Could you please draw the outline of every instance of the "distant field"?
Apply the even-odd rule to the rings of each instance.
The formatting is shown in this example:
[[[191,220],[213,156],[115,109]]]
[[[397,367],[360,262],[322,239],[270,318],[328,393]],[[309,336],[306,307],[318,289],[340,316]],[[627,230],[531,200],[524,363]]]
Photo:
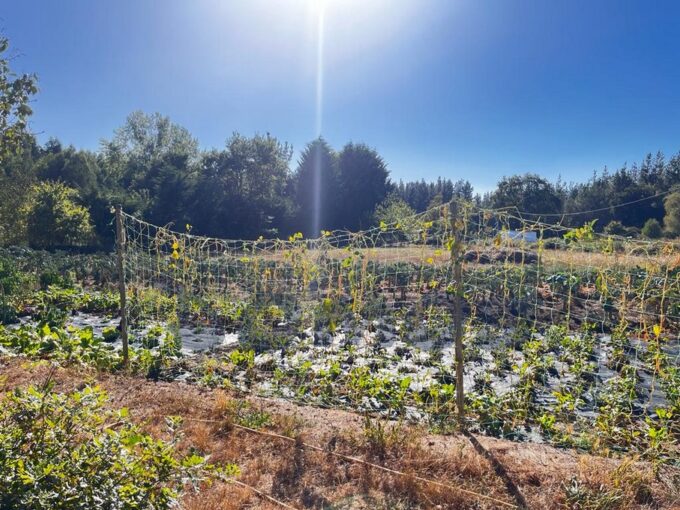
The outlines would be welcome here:
[[[680,264],[680,253],[644,255],[638,253],[624,252],[608,253],[558,249],[544,249],[541,255],[541,263],[548,269],[572,268],[579,269],[590,267],[620,267],[625,268],[655,266],[669,266],[674,267]],[[344,249],[331,249],[324,253],[331,258],[344,259],[352,253],[358,251],[364,255],[368,261],[388,263],[410,263],[417,264],[424,263],[437,265],[448,264],[450,260],[450,254],[444,249],[425,245],[421,246],[385,247],[357,249],[350,252]],[[283,259],[283,252],[279,251],[264,255],[266,259],[274,260]],[[321,255],[320,250],[310,250],[307,254],[313,258]],[[493,253],[490,248],[477,248],[470,246],[467,250],[481,250]],[[506,261],[502,258],[495,263],[502,263]],[[512,258],[508,258],[508,263],[513,263]],[[468,265],[475,265],[475,262],[467,262]],[[526,250],[536,255],[536,251]]]

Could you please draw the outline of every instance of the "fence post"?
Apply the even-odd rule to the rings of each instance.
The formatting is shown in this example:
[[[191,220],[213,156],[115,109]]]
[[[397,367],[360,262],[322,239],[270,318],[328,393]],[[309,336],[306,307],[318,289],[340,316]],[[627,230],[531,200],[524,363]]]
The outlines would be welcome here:
[[[453,313],[456,371],[456,401],[458,416],[458,422],[461,429],[465,429],[465,405],[464,382],[463,378],[464,372],[463,331],[463,310],[464,288],[462,278],[462,245],[460,231],[458,224],[458,218],[460,214],[459,206],[455,198],[450,203],[449,209],[451,230],[450,248],[451,262],[453,266],[453,275],[455,287]]]
[[[125,233],[123,226],[123,222],[121,206],[117,205],[115,209],[116,236],[117,258],[117,266],[119,277],[120,311],[120,330],[122,343],[123,361],[125,368],[129,363],[128,328],[126,298],[125,269],[124,261]]]

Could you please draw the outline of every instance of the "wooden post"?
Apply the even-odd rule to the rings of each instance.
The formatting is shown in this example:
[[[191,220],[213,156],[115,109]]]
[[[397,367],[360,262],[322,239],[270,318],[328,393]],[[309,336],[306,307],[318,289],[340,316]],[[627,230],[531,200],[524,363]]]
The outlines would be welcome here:
[[[450,251],[453,268],[453,276],[455,284],[455,288],[453,314],[455,349],[456,373],[456,402],[457,406],[459,427],[465,429],[465,405],[464,382],[463,378],[464,372],[463,329],[463,310],[464,288],[462,278],[462,245],[460,231],[457,222],[460,213],[458,204],[455,199],[450,202],[450,219],[452,234]]]
[[[124,366],[127,367],[129,363],[128,330],[125,276],[124,253],[126,239],[123,227],[123,222],[121,206],[117,205],[115,209],[116,235],[117,259],[117,266],[119,277],[120,311],[120,330],[122,343],[123,359]]]

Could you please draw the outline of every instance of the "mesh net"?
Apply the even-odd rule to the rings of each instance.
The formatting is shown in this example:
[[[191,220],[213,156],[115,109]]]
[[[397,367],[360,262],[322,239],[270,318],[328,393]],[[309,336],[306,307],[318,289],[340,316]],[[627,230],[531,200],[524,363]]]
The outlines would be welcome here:
[[[457,284],[464,288],[466,405],[476,426],[499,435],[514,435],[533,427],[555,434],[550,416],[586,426],[602,422],[605,406],[611,420],[638,420],[660,407],[678,405],[678,346],[676,335],[680,326],[680,259],[675,242],[637,240],[595,233],[592,224],[571,228],[560,222],[549,224],[510,210],[489,210],[459,201],[362,232],[323,232],[318,239],[304,239],[298,233],[287,240],[225,240],[198,236],[152,225],[124,213],[126,279],[133,327],[158,322],[235,339],[232,347],[255,351],[250,366],[277,377],[258,388],[317,402],[441,420],[451,418],[453,395],[452,312]],[[454,281],[454,265],[462,265],[462,282]],[[632,397],[611,402],[606,396],[627,393]],[[234,384],[253,386],[242,379]],[[401,400],[395,387],[404,389]]]

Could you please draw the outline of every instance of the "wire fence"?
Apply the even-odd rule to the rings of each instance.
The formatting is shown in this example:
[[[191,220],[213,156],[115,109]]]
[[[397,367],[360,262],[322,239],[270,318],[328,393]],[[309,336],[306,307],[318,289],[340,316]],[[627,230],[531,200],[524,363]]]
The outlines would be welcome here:
[[[145,222],[127,214],[121,215],[128,314],[133,328],[154,323],[205,331],[225,339],[223,348],[191,373],[206,384],[228,384],[245,390],[281,395],[315,403],[427,420],[443,428],[454,421],[455,389],[465,387],[465,406],[471,426],[498,435],[513,437],[539,436],[574,444],[588,430],[611,447],[629,447],[638,433],[647,434],[651,428],[664,429],[670,438],[678,435],[667,413],[680,412],[678,333],[680,329],[680,252],[675,241],[649,241],[598,234],[590,223],[576,229],[507,211],[488,210],[458,201],[361,232],[321,232],[317,239],[305,239],[298,233],[285,240],[225,240],[192,235],[190,225],[181,233]],[[455,305],[462,305],[464,344],[464,385],[455,379]]]

